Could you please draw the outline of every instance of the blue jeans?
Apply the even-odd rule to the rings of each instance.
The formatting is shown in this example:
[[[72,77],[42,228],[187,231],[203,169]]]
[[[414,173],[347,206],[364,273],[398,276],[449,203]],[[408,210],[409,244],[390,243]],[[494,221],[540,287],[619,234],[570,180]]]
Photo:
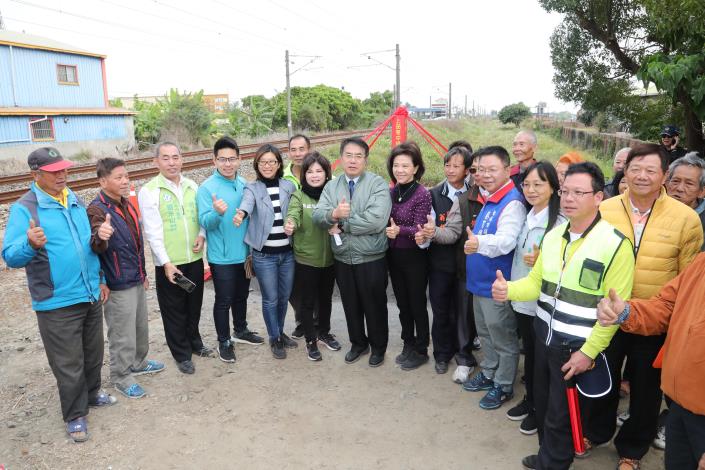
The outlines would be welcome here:
[[[264,253],[253,250],[252,254],[254,270],[259,284],[262,297],[262,311],[270,342],[275,341],[283,332],[284,323],[287,310],[289,297],[291,292],[294,278],[294,256],[291,250],[283,253],[271,254]]]

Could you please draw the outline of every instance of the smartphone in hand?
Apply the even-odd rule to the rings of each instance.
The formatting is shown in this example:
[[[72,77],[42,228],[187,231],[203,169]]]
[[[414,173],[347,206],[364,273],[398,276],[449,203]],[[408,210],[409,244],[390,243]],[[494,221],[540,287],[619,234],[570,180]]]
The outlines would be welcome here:
[[[176,284],[188,293],[190,293],[196,288],[196,284],[186,277],[179,273],[174,273],[174,279],[176,282]]]

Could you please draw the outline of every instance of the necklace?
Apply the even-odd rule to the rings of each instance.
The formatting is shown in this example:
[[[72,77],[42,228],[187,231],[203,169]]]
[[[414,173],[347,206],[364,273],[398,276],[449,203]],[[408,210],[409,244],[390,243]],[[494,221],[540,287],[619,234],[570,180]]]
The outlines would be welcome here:
[[[399,196],[398,197],[398,202],[401,202],[403,198],[411,189],[415,187],[416,181],[413,181],[410,186],[402,193],[399,190],[398,192]]]

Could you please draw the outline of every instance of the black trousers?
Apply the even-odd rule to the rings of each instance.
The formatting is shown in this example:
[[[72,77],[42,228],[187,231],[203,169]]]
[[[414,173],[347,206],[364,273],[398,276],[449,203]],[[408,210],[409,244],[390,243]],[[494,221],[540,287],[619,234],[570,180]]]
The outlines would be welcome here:
[[[166,277],[164,268],[160,266],[155,267],[156,289],[158,302],[163,322],[167,344],[175,361],[182,362],[191,359],[193,351],[198,351],[204,346],[200,335],[199,328],[204,285],[203,280],[204,269],[202,260],[177,266],[184,276],[196,284],[196,288],[190,294],[177,285],[170,282]]]
[[[647,453],[653,440],[656,436],[662,397],[660,386],[660,369],[653,368],[652,364],[665,339],[665,336],[644,336],[618,331],[605,351],[611,371],[613,387],[610,393],[604,397],[595,399],[586,399],[581,401],[584,435],[592,441],[599,444],[610,440],[614,434],[616,426],[616,417],[619,400],[619,386],[621,379],[621,369],[626,357],[630,365],[630,388],[629,403],[630,417],[622,426],[614,439],[614,443],[620,457],[640,459]]]
[[[210,264],[215,295],[213,310],[214,323],[219,343],[230,339],[229,321],[231,309],[233,320],[233,331],[238,334],[247,330],[247,301],[249,294],[250,281],[245,274],[244,263],[230,264]]]
[[[521,337],[524,351],[524,375],[527,401],[533,405],[534,401],[534,374],[535,352],[535,334],[533,325],[535,317],[515,311],[519,333]]]
[[[699,462],[705,452],[705,415],[699,415],[691,412],[672,400],[666,426],[666,435],[665,466],[666,470],[696,470]]]
[[[388,318],[386,290],[388,282],[386,259],[382,258],[377,260],[360,264],[346,264],[335,260],[335,277],[340,292],[352,349],[362,351],[369,345],[374,354],[385,354],[388,342]],[[365,323],[367,327],[367,335],[365,331]]]
[[[36,312],[37,322],[47,358],[57,383],[63,419],[66,422],[88,414],[88,402],[99,392],[101,384],[101,368],[103,363],[104,349],[102,305],[99,301],[92,303],[81,303],[53,310]]]
[[[574,458],[574,451],[566,391],[566,383],[563,378],[564,374],[560,369],[565,362],[565,352],[560,349],[546,346],[543,341],[535,339],[534,393],[534,403],[536,414],[540,448],[538,454],[538,469],[547,470],[568,470]],[[611,419],[616,420],[614,414]]]
[[[315,267],[295,262],[294,288],[300,296],[299,310],[307,342],[316,340],[318,335],[330,333],[330,324],[332,305],[332,297],[335,279],[335,270],[333,265],[326,267]],[[318,305],[318,328],[314,324],[314,313],[316,305]]]
[[[303,325],[303,318],[300,312],[302,299],[302,294],[296,286],[296,282],[295,281],[289,298],[289,302],[294,312],[294,317],[296,326]],[[313,312],[314,327],[318,329],[319,313],[318,301],[316,298],[315,302]]]
[[[418,353],[426,355],[429,344],[429,319],[428,315],[426,291],[428,280],[428,251],[416,248],[408,249],[388,249],[387,256],[390,276],[399,312],[399,318],[401,326],[401,337],[404,343],[412,346]]]

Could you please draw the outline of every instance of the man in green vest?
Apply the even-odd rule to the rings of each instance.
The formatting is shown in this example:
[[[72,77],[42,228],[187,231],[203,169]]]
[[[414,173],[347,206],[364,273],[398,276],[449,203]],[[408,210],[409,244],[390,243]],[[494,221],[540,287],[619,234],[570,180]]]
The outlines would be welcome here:
[[[613,288],[623,299],[631,295],[634,270],[634,258],[631,244],[627,238],[600,217],[599,206],[604,196],[604,177],[601,170],[592,162],[570,165],[561,192],[561,209],[569,221],[556,227],[545,235],[538,258],[528,276],[517,281],[507,282],[499,270],[492,288],[492,295],[495,301],[504,302],[510,300],[522,301],[539,300],[534,325],[536,336],[535,353],[534,390],[540,449],[538,454],[525,457],[521,462],[526,469],[568,469],[573,461],[574,451],[565,382],[575,376],[580,383],[583,374],[594,368],[595,360],[609,344],[618,327],[614,326],[604,327],[597,323],[597,305]]]
[[[161,173],[143,186],[139,193],[139,204],[142,216],[143,232],[150,246],[155,266],[156,290],[168,346],[182,374],[194,374],[195,368],[191,359],[193,353],[205,357],[211,357],[214,351],[204,346],[198,328],[203,295],[203,280],[204,270],[202,257],[205,235],[204,231],[199,225],[197,209],[197,183],[181,175],[182,159],[178,146],[171,142],[161,142],[156,147],[154,162]],[[186,284],[185,279],[196,285],[189,292],[178,284]]]

